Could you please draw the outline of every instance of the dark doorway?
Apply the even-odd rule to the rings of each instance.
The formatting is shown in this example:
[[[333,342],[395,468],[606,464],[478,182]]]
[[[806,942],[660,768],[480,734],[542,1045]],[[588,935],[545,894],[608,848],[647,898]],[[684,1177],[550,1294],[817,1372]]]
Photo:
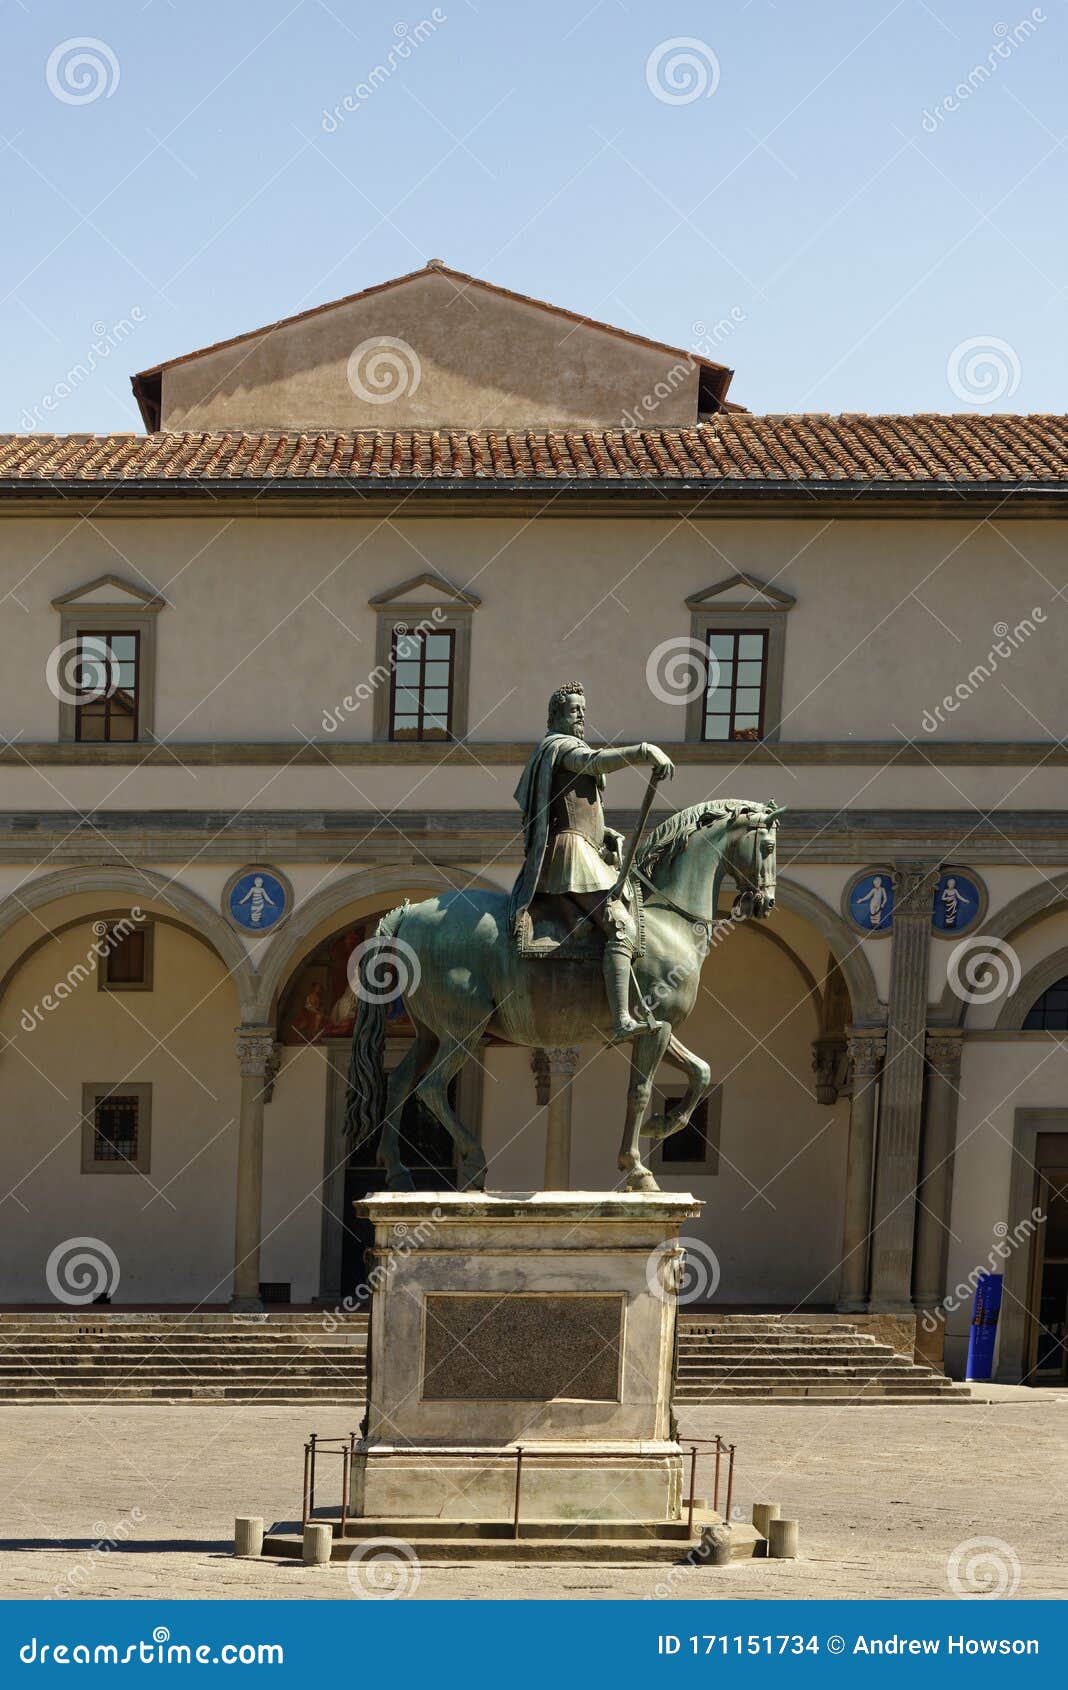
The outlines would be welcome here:
[[[1063,1383],[1068,1377],[1068,1168],[1042,1168],[1039,1177],[1036,1203],[1042,1214],[1036,1241],[1032,1306],[1034,1312],[1031,1366],[1033,1383]]]
[[[373,1240],[372,1224],[353,1214],[352,1204],[372,1191],[384,1189],[383,1170],[376,1164],[377,1143],[376,1139],[357,1147],[346,1166],[344,1198],[345,1225],[342,1244],[341,1289],[343,1297],[355,1299],[360,1291],[367,1298],[367,1274],[371,1265],[365,1258]],[[412,1171],[417,1190],[456,1190],[456,1172],[453,1142],[448,1132],[417,1097],[411,1096],[405,1106],[401,1124],[402,1156]],[[449,1102],[455,1107],[457,1079],[449,1087]]]

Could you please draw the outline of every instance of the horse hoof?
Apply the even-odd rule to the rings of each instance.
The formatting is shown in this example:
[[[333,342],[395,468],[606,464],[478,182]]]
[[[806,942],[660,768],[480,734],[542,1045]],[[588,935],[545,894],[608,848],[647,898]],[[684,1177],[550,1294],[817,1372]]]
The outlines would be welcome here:
[[[645,1168],[631,1170],[625,1182],[625,1189],[630,1192],[658,1192],[660,1188],[653,1175]]]
[[[411,1170],[402,1164],[387,1172],[386,1184],[387,1190],[396,1191],[414,1192],[417,1188]]]
[[[484,1154],[479,1154],[460,1160],[458,1186],[460,1190],[485,1190],[487,1174],[487,1163]]]

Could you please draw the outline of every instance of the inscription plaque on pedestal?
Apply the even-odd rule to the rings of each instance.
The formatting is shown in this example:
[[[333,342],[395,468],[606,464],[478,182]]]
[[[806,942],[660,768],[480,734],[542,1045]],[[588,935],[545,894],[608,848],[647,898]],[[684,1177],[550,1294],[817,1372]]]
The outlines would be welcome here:
[[[423,1339],[422,1400],[429,1401],[482,1400],[492,1401],[619,1400],[625,1299],[620,1295],[498,1293],[494,1294],[431,1294],[426,1297]]]

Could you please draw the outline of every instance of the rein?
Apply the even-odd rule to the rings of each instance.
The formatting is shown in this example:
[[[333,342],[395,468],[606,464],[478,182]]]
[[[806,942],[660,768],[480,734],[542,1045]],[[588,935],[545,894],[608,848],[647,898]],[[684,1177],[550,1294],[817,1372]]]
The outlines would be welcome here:
[[[660,904],[680,916],[692,925],[708,929],[714,924],[717,918],[714,913],[711,917],[702,916],[688,910],[673,900],[638,867],[637,863],[633,863],[630,872],[638,878],[646,889],[653,894]],[[657,903],[646,898],[645,909],[658,907]]]
[[[661,904],[682,917],[693,925],[708,928],[711,924],[710,919],[687,910],[675,902],[644,873],[637,865],[633,865],[631,872],[637,877],[648,890],[654,894]],[[645,903],[645,909],[659,907],[648,899]]]

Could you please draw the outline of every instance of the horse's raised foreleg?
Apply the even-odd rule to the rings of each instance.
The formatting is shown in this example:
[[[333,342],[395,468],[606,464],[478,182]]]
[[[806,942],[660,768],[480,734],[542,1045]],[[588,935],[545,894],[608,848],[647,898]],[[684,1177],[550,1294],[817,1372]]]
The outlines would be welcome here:
[[[437,1057],[418,1084],[418,1094],[420,1098],[451,1135],[458,1151],[458,1185],[460,1189],[484,1189],[487,1165],[485,1154],[479,1141],[463,1124],[452,1108],[448,1095],[448,1087],[453,1077],[473,1054],[485,1026],[484,1021],[461,1039],[453,1038],[442,1032]]]
[[[641,1136],[654,1143],[659,1142],[677,1132],[687,1125],[695,1109],[711,1087],[711,1070],[708,1064],[682,1044],[673,1032],[663,1056],[665,1060],[683,1071],[687,1076],[689,1084],[682,1098],[659,1115],[651,1118],[644,1126]]]
[[[618,1165],[625,1176],[625,1189],[635,1191],[657,1191],[659,1187],[652,1173],[642,1162],[639,1145],[640,1130],[651,1096],[653,1079],[671,1037],[671,1028],[667,1022],[659,1022],[653,1031],[639,1033],[632,1042],[630,1080],[628,1089],[626,1118]]]
[[[402,1159],[400,1145],[400,1126],[405,1105],[412,1091],[431,1064],[437,1047],[437,1037],[425,1027],[417,1025],[417,1035],[398,1064],[388,1076],[386,1109],[378,1151],[378,1162],[384,1166],[388,1188],[394,1190],[415,1190],[414,1180],[410,1170]]]

